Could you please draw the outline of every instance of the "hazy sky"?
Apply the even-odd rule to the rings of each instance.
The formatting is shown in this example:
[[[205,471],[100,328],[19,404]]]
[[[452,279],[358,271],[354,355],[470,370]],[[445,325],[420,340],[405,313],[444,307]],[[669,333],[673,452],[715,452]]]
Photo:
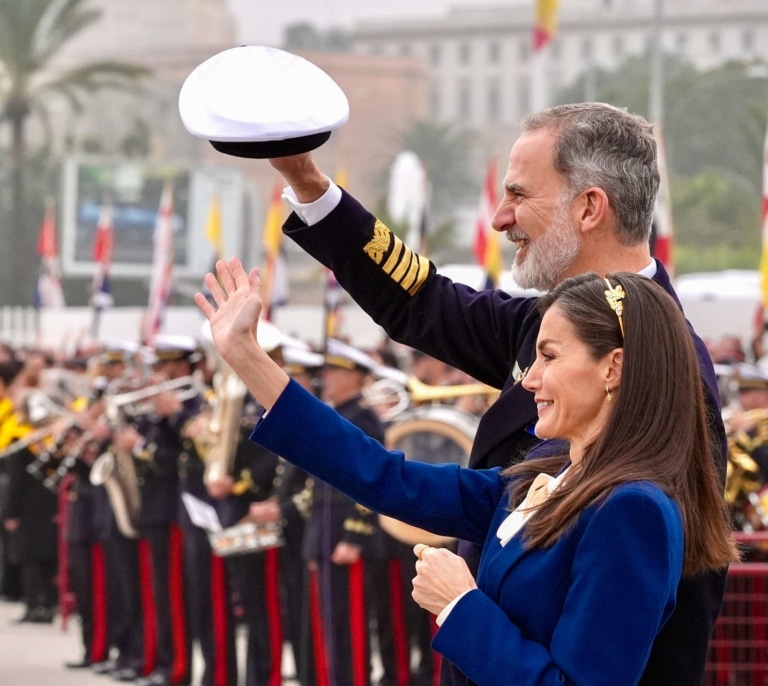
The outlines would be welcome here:
[[[230,5],[241,21],[239,39],[243,43],[277,45],[281,42],[283,28],[288,24],[301,21],[310,21],[320,28],[335,26],[352,27],[357,20],[365,19],[439,16],[447,12],[450,7],[521,5],[533,6],[533,0],[281,0],[277,2],[270,0],[230,0]]]

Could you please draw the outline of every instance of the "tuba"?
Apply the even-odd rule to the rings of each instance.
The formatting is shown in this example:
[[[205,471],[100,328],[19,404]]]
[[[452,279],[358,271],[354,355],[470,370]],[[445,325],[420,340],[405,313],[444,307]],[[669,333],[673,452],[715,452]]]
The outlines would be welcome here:
[[[750,433],[735,430],[731,423],[734,413],[724,415],[728,445],[725,492],[725,499],[732,511],[736,528],[748,532],[768,530],[768,486],[764,483],[759,466],[751,455],[755,449],[768,443],[768,409],[757,409],[744,412],[743,416],[755,423]]]
[[[138,458],[129,452],[113,446],[96,458],[90,468],[89,479],[92,485],[105,487],[115,518],[119,530],[126,538],[135,539],[139,537],[138,520],[141,508],[141,495],[137,465]],[[124,393],[107,399],[105,414],[109,425],[114,429],[124,421],[124,409],[136,400],[132,397],[126,402],[119,402],[129,397],[130,393]],[[146,395],[139,399],[144,400]]]
[[[141,497],[135,460],[134,456],[126,451],[113,448],[103,453],[94,461],[90,471],[90,483],[95,486],[104,486],[114,513],[117,526],[121,533],[127,538],[134,539],[139,537],[138,524],[138,518],[141,507]]]
[[[381,377],[363,391],[363,397],[369,405],[383,405],[388,408],[381,413],[386,425],[385,444],[388,449],[402,451],[407,458],[432,463],[450,463],[466,467],[480,417],[448,404],[454,400],[467,396],[481,396],[485,399],[486,407],[500,395],[500,390],[478,382],[443,386],[428,385],[401,371],[383,368],[378,370]],[[398,540],[411,546],[421,542],[435,547],[448,546],[454,539],[420,529],[391,517],[379,515],[381,529]]]
[[[240,436],[241,419],[247,390],[245,384],[223,360],[219,360],[220,368],[213,378],[214,396],[212,403],[212,413],[206,426],[193,439],[198,454],[205,463],[204,483],[208,484],[231,473],[237,446]]]

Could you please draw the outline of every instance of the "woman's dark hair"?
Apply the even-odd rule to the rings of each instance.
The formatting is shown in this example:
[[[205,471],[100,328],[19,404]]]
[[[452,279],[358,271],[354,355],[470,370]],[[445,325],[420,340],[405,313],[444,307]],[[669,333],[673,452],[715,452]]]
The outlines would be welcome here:
[[[701,376],[692,336],[679,306],[658,284],[637,274],[618,272],[606,276],[613,288],[620,286],[624,289],[622,324],[606,298],[607,282],[593,272],[567,279],[539,300],[539,309],[542,316],[553,307],[567,319],[577,338],[584,343],[595,361],[617,348],[623,348],[621,383],[614,392],[613,406],[601,436],[588,447],[578,468],[570,471],[567,480],[527,522],[524,537],[529,546],[549,546],[574,524],[580,510],[605,498],[611,489],[622,483],[644,480],[656,483],[678,503],[682,514],[685,538],[684,575],[720,568],[739,557],[730,533],[726,505],[720,493],[710,440]],[[557,473],[567,461],[567,456],[526,461],[508,468],[504,475],[514,479],[509,488],[512,503],[520,501],[538,472]]]

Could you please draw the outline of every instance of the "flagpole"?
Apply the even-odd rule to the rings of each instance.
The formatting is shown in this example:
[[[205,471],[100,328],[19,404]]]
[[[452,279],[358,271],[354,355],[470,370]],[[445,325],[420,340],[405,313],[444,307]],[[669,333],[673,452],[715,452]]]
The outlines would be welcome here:
[[[663,67],[664,53],[662,35],[664,20],[664,0],[654,0],[654,10],[650,40],[650,84],[649,117],[651,122],[660,125],[663,119],[664,111],[664,71]]]
[[[90,332],[93,341],[99,341],[101,315],[104,308],[113,304],[109,276],[109,272],[112,260],[114,245],[114,239],[112,209],[112,199],[103,198],[98,220],[93,248],[93,257],[95,264],[95,269],[91,289],[91,297],[93,309]]]

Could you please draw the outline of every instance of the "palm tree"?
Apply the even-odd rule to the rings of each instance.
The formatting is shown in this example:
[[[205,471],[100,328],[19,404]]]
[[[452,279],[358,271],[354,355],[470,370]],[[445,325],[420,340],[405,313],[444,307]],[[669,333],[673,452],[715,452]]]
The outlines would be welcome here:
[[[85,29],[98,21],[101,12],[88,6],[89,0],[0,0],[0,123],[10,126],[12,194],[11,203],[11,221],[0,227],[0,245],[16,247],[13,261],[9,259],[0,271],[3,288],[0,292],[5,296],[11,292],[7,286],[24,282],[24,272],[29,270],[24,247],[31,248],[33,244],[19,245],[20,238],[33,232],[24,226],[24,171],[27,154],[26,127],[30,117],[35,117],[50,135],[48,106],[52,99],[62,96],[76,112],[82,109],[83,97],[104,88],[125,88],[150,72],[144,67],[112,60],[100,60],[65,70],[56,69],[53,62],[64,46]]]

